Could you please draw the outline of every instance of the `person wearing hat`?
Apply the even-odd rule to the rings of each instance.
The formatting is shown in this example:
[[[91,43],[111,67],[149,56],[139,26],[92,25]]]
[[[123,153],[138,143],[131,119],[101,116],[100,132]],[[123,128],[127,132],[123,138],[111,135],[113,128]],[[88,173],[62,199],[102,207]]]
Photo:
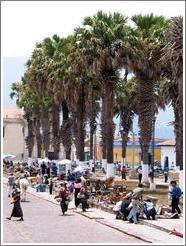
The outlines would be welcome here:
[[[116,217],[116,219],[120,219],[120,218],[124,220],[125,221],[127,220],[127,216],[129,215],[131,209],[132,208],[128,206],[131,204],[131,194],[133,193],[128,193],[123,199],[120,210],[117,214]]]
[[[23,221],[23,213],[20,203],[20,190],[16,187],[18,186],[14,185],[14,189],[12,193],[13,202],[12,200],[11,204],[14,204],[12,212],[10,217],[7,217],[8,220],[11,220],[12,217],[20,217],[19,221]]]
[[[65,182],[61,182],[60,185],[60,187],[61,185],[60,190],[58,195],[54,197],[54,199],[59,198],[61,199],[60,204],[62,212],[62,214],[63,216],[68,209],[68,197],[69,195],[67,189],[67,183]]]

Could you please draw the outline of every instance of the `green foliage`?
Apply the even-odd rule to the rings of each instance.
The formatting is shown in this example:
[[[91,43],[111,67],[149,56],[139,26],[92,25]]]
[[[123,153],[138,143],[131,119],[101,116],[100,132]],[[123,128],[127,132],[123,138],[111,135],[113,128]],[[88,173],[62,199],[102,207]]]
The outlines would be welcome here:
[[[45,96],[40,94],[32,89],[27,85],[26,85],[21,82],[16,82],[18,83],[13,83],[11,87],[12,93],[11,91],[10,97],[13,99],[15,97],[17,98],[16,101],[18,107],[22,108],[26,108],[32,110],[40,110],[38,111],[47,110],[51,107],[51,99],[49,96]]]

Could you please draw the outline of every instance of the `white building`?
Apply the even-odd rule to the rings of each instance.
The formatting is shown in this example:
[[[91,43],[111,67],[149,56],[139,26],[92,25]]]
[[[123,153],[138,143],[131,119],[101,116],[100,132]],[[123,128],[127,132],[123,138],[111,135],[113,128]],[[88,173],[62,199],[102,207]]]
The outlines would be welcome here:
[[[157,145],[161,147],[161,165],[163,169],[164,167],[165,156],[166,157],[168,157],[169,164],[169,168],[175,168],[176,166],[176,159],[175,144],[175,140],[169,140],[162,142],[158,144]]]
[[[17,108],[8,108],[3,110],[3,154],[12,154],[16,156],[16,160],[20,161],[26,159],[28,156],[28,152],[26,148],[25,142],[25,138],[27,129],[26,122],[23,118],[23,113],[21,109]]]

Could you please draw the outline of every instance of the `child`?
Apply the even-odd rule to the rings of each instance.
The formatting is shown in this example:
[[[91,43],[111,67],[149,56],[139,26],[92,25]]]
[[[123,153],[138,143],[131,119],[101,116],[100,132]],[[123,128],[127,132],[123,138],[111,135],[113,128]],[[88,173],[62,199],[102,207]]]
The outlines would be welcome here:
[[[144,212],[148,220],[150,220],[152,218],[154,220],[155,220],[156,212],[154,205],[152,201],[152,199],[147,199],[145,203],[145,207]]]

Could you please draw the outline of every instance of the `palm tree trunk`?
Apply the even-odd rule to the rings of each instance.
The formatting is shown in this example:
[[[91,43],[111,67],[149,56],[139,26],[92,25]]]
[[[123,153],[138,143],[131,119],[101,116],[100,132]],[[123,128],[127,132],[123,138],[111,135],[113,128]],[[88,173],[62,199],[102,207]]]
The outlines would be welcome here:
[[[113,110],[114,98],[113,87],[108,85],[106,87],[105,108],[105,114],[107,123],[106,128],[106,140],[107,158],[107,162],[111,164],[113,163],[113,139],[114,141],[113,132],[114,132],[113,125]]]
[[[43,148],[45,152],[45,156],[48,157],[48,153],[50,141],[50,127],[49,116],[49,112],[45,110],[42,111],[41,124],[43,135]]]
[[[72,122],[70,118],[69,117],[69,112],[68,107],[66,102],[63,102],[62,105],[63,118],[63,122],[61,128],[61,137],[64,148],[65,149],[66,159],[71,159],[71,150],[72,140],[72,136],[71,132]]]
[[[180,154],[180,161],[179,159],[180,170],[183,170],[183,72],[181,76],[180,76],[178,80],[179,92],[179,108],[178,106],[179,114],[179,123],[180,121],[179,137],[178,142],[179,140]]]
[[[24,108],[24,116],[23,116],[26,120],[27,121],[28,133],[27,137],[25,138],[26,146],[28,150],[28,157],[31,158],[32,156],[34,145],[34,138],[35,140],[34,133],[34,127],[32,117],[32,112],[26,108]]]
[[[105,84],[105,93],[105,110],[106,128],[106,149],[107,153],[106,157],[107,161],[107,177],[114,176],[114,172],[113,155],[113,151],[114,133],[113,113],[114,97],[114,83],[107,81],[107,84]]]
[[[152,120],[154,116],[154,111],[153,90],[153,85],[154,85],[153,81],[146,80],[143,78],[144,79],[140,79],[142,78],[138,79],[139,85],[139,101],[140,99],[139,106],[139,118],[140,134],[142,143],[143,163],[142,168],[143,182],[148,182],[148,154],[150,143],[152,136]]]
[[[94,133],[96,133],[96,120],[94,115],[92,114],[91,113],[90,122],[90,160],[92,160],[94,156],[94,152],[93,145],[94,145],[93,141]]]
[[[90,129],[90,160],[94,159],[93,158],[93,139],[94,131],[93,133],[92,129]]]
[[[121,130],[122,146],[122,160],[124,161],[126,158],[126,151],[128,139],[128,135],[130,131],[132,128],[133,121],[132,120],[134,115],[133,112],[129,112],[131,113],[121,111],[120,114],[121,122],[122,132]]]
[[[61,127],[61,137],[62,141],[65,151],[66,159],[71,159],[71,154],[72,138],[71,128],[72,126],[72,120],[69,118],[65,120],[63,120],[63,125]]]
[[[62,104],[62,108],[63,120],[65,120],[69,118],[69,111],[68,107],[67,102],[63,101]]]
[[[107,154],[106,145],[106,127],[107,123],[105,115],[105,96],[103,92],[102,101],[102,106],[101,121],[101,126],[100,124],[101,128],[102,144],[102,159],[106,159]]]
[[[53,142],[52,140],[53,144],[54,154],[54,159],[59,159],[60,145],[60,140],[59,131],[60,123],[59,116],[60,110],[59,106],[54,103],[56,102],[53,102],[52,105],[52,126],[53,138]]]
[[[128,139],[128,133],[127,135],[123,133],[121,134],[122,142],[122,159],[125,160],[126,158],[126,151]]]
[[[37,157],[40,158],[41,158],[42,146],[42,138],[40,130],[41,124],[40,125],[40,120],[41,119],[37,118],[35,120],[35,127],[36,135],[37,149]]]
[[[74,144],[75,146],[76,151],[76,155],[77,157],[78,142],[78,137],[77,122],[77,117],[75,112],[72,112],[72,117],[71,115],[72,119],[72,126],[71,130]]]
[[[180,166],[181,160],[181,150],[180,152],[181,148],[180,144],[181,142],[181,130],[180,123],[179,112],[178,105],[177,105],[173,103],[173,105],[175,120],[174,127],[175,137],[176,147],[175,145],[176,153],[176,166]]]
[[[77,116],[77,137],[78,143],[77,154],[78,158],[80,161],[84,161],[84,147],[85,129],[84,117],[85,111],[85,98],[84,89],[84,85],[82,82],[81,87],[81,89],[79,93],[78,105]]]
[[[28,129],[28,135],[25,140],[26,141],[26,145],[28,150],[28,157],[30,157],[31,159],[32,155],[34,146],[34,137],[35,139],[34,135],[33,122],[31,119],[27,119]]]

